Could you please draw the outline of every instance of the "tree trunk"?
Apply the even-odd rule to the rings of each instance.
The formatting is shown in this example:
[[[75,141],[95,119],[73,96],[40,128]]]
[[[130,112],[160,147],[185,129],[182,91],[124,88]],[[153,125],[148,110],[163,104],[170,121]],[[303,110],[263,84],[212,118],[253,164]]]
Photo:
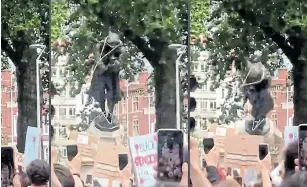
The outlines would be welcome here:
[[[36,58],[37,56],[35,51],[29,49],[24,51],[23,55],[23,59],[18,62],[13,62],[16,66],[16,72],[18,91],[18,100],[17,98],[18,105],[18,109],[17,132],[17,148],[20,153],[24,153],[25,149],[25,145],[27,129],[28,126],[37,127],[37,119],[36,86]]]
[[[154,67],[154,74],[155,94],[156,102],[155,100],[156,118],[156,130],[163,128],[172,128],[172,129],[176,128],[176,74],[176,70],[175,72],[176,67],[177,51],[172,49],[165,50],[160,64]]]
[[[294,93],[293,97],[294,111],[294,119],[293,123],[296,127],[297,126],[301,124],[307,124],[307,55],[306,57],[307,46],[301,50],[301,56],[298,60],[294,61],[292,60],[291,62],[293,66],[293,75]]]

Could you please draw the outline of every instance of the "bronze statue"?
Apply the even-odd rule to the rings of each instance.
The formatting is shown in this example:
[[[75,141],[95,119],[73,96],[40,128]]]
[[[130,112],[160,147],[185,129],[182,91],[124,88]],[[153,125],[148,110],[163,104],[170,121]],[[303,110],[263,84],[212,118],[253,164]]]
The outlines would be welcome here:
[[[245,129],[248,134],[255,135],[264,135],[268,133],[270,129],[270,125],[267,122],[266,115],[272,110],[274,105],[273,100],[270,94],[269,89],[271,85],[271,78],[270,74],[266,68],[260,63],[248,63],[248,73],[242,85],[244,93],[244,97],[245,125]]]
[[[104,114],[106,114],[107,119],[111,123],[114,106],[120,99],[119,77],[120,67],[120,63],[119,58],[122,53],[122,42],[117,34],[109,32],[109,34],[102,44],[99,45],[99,53],[96,54],[97,63],[94,68],[89,93],[90,98],[99,103],[99,106]],[[106,100],[107,102],[107,111],[106,108]]]

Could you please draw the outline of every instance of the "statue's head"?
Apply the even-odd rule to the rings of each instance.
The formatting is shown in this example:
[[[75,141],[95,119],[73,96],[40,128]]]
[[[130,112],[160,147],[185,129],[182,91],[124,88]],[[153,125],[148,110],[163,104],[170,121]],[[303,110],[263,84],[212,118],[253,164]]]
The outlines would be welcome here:
[[[258,134],[263,134],[263,130],[266,123],[266,116],[269,111],[273,108],[273,101],[269,91],[269,88],[271,84],[271,77],[269,73],[265,67],[260,63],[253,63],[255,64],[248,63],[248,73],[242,85],[244,94],[245,102],[244,107],[248,107],[248,112],[246,116],[246,130],[251,134],[260,135]]]
[[[104,44],[103,42],[100,46],[100,50],[104,49],[103,50],[103,54],[108,54],[106,59],[105,62],[107,63],[111,63],[118,59],[123,52],[124,49],[123,48],[122,42],[119,35],[110,31],[109,32]]]

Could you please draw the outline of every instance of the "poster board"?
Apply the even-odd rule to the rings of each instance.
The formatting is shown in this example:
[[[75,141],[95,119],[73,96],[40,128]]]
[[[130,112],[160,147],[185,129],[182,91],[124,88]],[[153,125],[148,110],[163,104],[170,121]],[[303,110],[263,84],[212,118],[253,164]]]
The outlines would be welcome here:
[[[111,180],[115,180],[119,178],[118,169],[118,157],[119,151],[116,146],[117,145],[105,144],[98,144],[98,149],[96,157],[94,162],[93,173],[93,177],[96,178],[106,179]]]
[[[81,132],[72,131],[70,135],[70,140],[73,140],[77,142],[78,147],[78,151],[82,160],[83,157],[89,158],[93,160],[95,159],[97,152],[97,146],[100,141],[100,137],[91,135]]]
[[[24,169],[24,154],[17,152],[17,148],[14,152],[15,156],[15,161],[14,159],[15,163],[15,168],[19,168],[17,167],[20,166]]]
[[[238,168],[246,168],[261,169],[259,168],[258,157],[259,145],[260,143],[264,143],[264,137],[262,136],[244,135],[240,135],[242,136],[226,136],[225,139],[225,152],[224,161],[225,167]]]
[[[232,128],[229,128],[223,127],[219,125],[214,125],[209,128],[209,132],[215,133],[214,134],[214,143],[217,148],[222,152],[224,152],[225,144],[225,137],[230,136],[235,136],[236,134],[236,129]]]

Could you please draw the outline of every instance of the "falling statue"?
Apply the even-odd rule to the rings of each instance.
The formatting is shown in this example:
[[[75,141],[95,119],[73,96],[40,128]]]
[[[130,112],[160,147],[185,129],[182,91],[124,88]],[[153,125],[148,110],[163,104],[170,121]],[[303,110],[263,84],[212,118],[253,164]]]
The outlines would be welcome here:
[[[237,133],[243,135],[245,134],[267,136],[275,134],[275,125],[271,120],[267,118],[267,114],[273,109],[274,104],[269,89],[271,85],[271,78],[270,74],[266,68],[260,63],[249,63],[247,67],[248,67],[248,72],[242,85],[244,97],[244,115],[242,119],[235,122],[235,125],[237,129]]]
[[[274,105],[273,100],[270,94],[269,89],[271,85],[271,78],[270,74],[267,70],[262,63],[255,63],[253,64],[249,63],[248,66],[249,70],[245,80],[242,85],[244,93],[244,98],[245,124],[245,128],[246,132],[252,135],[264,135],[268,133],[270,129],[270,127],[267,121],[266,116],[273,108]]]
[[[122,42],[117,34],[110,32],[105,40],[96,48],[100,49],[95,58],[97,60],[96,65],[92,71],[93,71],[90,89],[88,93],[89,95],[89,103],[97,103],[98,107],[101,109],[102,113],[98,116],[93,117],[93,119],[88,120],[96,124],[94,126],[100,130],[105,129],[110,129],[114,127],[114,119],[113,112],[115,104],[120,100],[119,76],[120,68],[120,62],[119,58],[122,53]]]

